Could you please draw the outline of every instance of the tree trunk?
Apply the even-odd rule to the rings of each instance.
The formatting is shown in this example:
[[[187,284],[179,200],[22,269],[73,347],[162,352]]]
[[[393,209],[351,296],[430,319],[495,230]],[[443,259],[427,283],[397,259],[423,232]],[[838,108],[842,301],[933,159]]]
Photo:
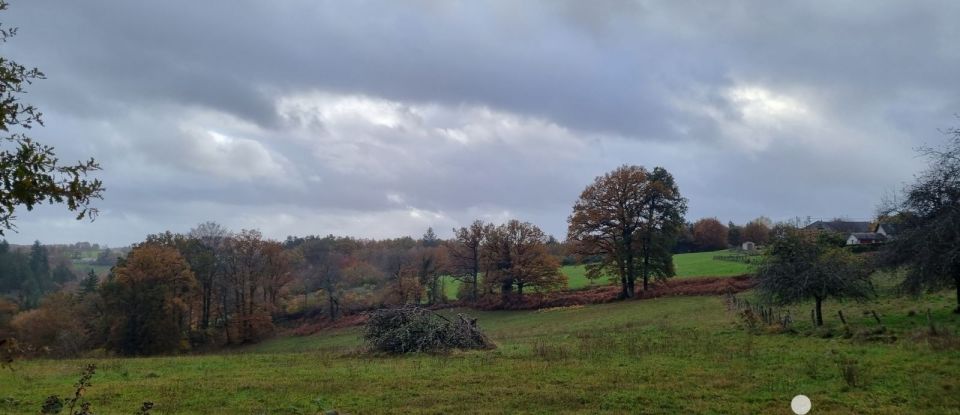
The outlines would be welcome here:
[[[648,288],[649,274],[650,251],[649,244],[650,242],[648,241],[644,249],[643,268],[642,272],[643,284],[643,291],[647,291]]]
[[[958,270],[955,274],[954,278],[956,287],[957,299],[957,307],[954,311],[954,313],[960,314],[960,270]]]
[[[815,309],[816,325],[819,327],[823,325],[822,310],[822,298],[816,296],[815,301]]]
[[[203,285],[202,301],[201,320],[201,328],[205,330],[209,327],[210,313],[211,309],[212,297],[212,287],[210,282],[205,282]]]
[[[624,274],[621,277],[621,288],[620,299],[625,299],[629,297],[629,292],[628,287],[627,278]]]
[[[479,294],[478,287],[478,276],[479,272],[475,269],[473,273],[473,278],[472,297],[473,301],[477,301],[478,299],[478,292]]]
[[[400,271],[398,269],[397,274],[398,294],[400,305],[406,305],[406,296],[404,290],[402,281],[403,277]]]
[[[635,294],[635,287],[636,275],[635,258],[633,248],[633,232],[625,230],[623,234],[623,250],[626,256],[625,263],[621,265],[626,275],[624,291],[624,298],[632,298]]]
[[[336,310],[335,299],[331,291],[328,290],[328,297],[329,315],[331,320],[335,320],[336,318]]]
[[[513,280],[511,279],[506,279],[502,281],[501,286],[501,293],[504,298],[508,297],[512,290],[513,284]]]

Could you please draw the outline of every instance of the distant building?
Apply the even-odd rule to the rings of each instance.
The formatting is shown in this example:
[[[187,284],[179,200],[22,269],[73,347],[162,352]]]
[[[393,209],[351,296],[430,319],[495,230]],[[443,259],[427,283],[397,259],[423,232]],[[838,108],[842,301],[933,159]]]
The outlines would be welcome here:
[[[866,232],[864,233],[853,233],[848,236],[847,241],[847,245],[872,244],[885,242],[887,238],[883,235],[879,233],[875,232]]]
[[[756,246],[754,242],[748,241],[742,243],[741,248],[744,251],[754,251],[756,250]]]
[[[895,224],[886,223],[888,224],[878,224],[877,226],[876,233],[880,234],[889,239],[894,239],[897,235],[899,231],[898,226]]]
[[[806,230],[827,231],[836,232],[845,236],[847,245],[872,244],[885,242],[895,230],[891,225],[879,225],[877,229],[873,229],[872,223],[863,221],[849,221],[836,220],[832,221],[816,221],[803,228]],[[880,227],[883,227],[884,233],[880,233]]]
[[[853,221],[842,221],[838,220],[832,221],[820,221],[818,220],[803,228],[807,230],[823,230],[836,232],[844,234],[859,233],[867,233],[871,232],[871,222]]]

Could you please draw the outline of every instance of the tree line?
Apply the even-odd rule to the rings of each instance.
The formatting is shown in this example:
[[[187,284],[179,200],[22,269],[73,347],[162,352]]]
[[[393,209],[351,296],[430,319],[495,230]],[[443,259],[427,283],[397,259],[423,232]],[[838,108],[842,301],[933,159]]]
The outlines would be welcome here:
[[[68,356],[99,348],[127,356],[172,353],[256,342],[273,334],[277,320],[294,315],[336,319],[347,313],[410,304],[432,305],[448,301],[444,284],[459,279],[464,299],[492,295],[507,301],[514,296],[566,286],[560,267],[561,261],[548,246],[557,242],[531,223],[513,220],[497,225],[476,221],[471,226],[453,230],[456,238],[441,241],[430,228],[419,240],[410,237],[376,240],[329,236],[288,237],[285,241],[269,240],[256,230],[233,232],[214,222],[203,223],[183,234],[167,232],[148,236],[117,261],[104,279],[91,274],[79,281],[74,277],[59,282],[46,269],[45,248],[37,243],[29,256],[18,253],[0,254],[0,265],[24,269],[23,276],[2,286],[15,286],[23,296],[0,300],[0,337],[15,337],[29,350],[54,350],[55,355]],[[27,288],[37,284],[44,288],[36,294]]]

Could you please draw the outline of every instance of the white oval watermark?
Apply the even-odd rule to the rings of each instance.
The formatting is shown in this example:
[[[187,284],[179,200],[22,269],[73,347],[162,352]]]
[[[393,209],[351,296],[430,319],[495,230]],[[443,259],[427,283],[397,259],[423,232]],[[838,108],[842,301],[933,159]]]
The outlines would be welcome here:
[[[791,404],[791,408],[794,413],[798,415],[805,415],[811,410],[812,406],[811,400],[807,396],[803,395],[797,395],[792,399]]]

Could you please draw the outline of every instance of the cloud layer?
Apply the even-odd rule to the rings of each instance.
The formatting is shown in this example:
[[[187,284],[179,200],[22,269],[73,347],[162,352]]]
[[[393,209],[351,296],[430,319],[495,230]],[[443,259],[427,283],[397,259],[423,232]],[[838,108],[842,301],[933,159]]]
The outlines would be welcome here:
[[[475,218],[531,220],[561,238],[572,202],[592,178],[621,164],[661,165],[673,172],[690,203],[690,220],[709,215],[740,222],[759,216],[869,217],[884,193],[896,189],[923,165],[911,148],[940,140],[937,129],[955,126],[960,108],[960,52],[956,2],[873,2],[869,6],[831,2],[731,2],[727,3],[618,1],[468,2],[320,2],[301,0],[278,2],[60,2],[16,1],[0,20],[21,28],[1,54],[42,69],[50,78],[31,86],[28,99],[44,110],[47,127],[30,132],[34,137],[55,145],[65,161],[95,156],[105,166],[101,176],[108,189],[96,222],[75,222],[58,206],[21,213],[12,242],[90,240],[121,246],[162,230],[182,231],[201,221],[216,220],[234,229],[256,227],[272,237],[332,233],[371,237],[418,235],[431,225],[442,234]]]

